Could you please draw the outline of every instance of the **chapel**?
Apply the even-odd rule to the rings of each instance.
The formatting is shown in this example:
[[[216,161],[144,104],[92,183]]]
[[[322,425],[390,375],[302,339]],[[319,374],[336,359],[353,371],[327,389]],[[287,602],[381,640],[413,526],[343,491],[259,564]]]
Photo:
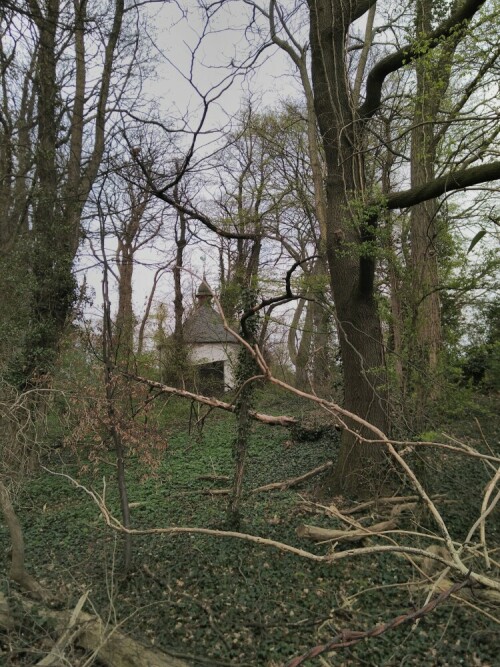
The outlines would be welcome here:
[[[185,321],[183,330],[184,340],[189,348],[190,362],[197,367],[199,379],[200,389],[212,393],[219,393],[233,388],[235,383],[234,371],[240,346],[235,337],[225,330],[221,316],[212,305],[212,291],[205,278],[200,284],[196,294],[196,305]]]

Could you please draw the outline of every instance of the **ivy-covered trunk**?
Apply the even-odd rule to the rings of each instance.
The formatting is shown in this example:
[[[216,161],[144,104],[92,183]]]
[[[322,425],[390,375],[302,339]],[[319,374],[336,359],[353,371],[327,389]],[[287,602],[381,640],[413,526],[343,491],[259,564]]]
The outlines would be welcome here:
[[[109,111],[107,104],[124,11],[124,0],[114,0],[109,32],[102,46],[102,66],[97,87],[92,84],[93,94],[89,94],[85,32],[87,28],[87,2],[82,2],[61,6],[60,0],[33,1],[29,3],[33,35],[33,58],[34,100],[28,104],[36,110],[33,159],[32,187],[27,191],[21,179],[19,195],[25,192],[27,199],[21,203],[23,210],[29,212],[31,225],[26,231],[29,259],[26,271],[29,276],[30,293],[28,321],[26,334],[17,351],[17,358],[10,363],[11,380],[23,388],[39,385],[46,382],[52,372],[62,334],[72,311],[76,293],[76,284],[73,273],[73,263],[81,238],[81,215],[98,171],[104,150],[106,121]],[[63,78],[58,68],[61,61],[66,63]],[[92,109],[90,124],[85,104]],[[67,98],[68,87],[74,92]],[[64,9],[66,19],[60,21]]]
[[[47,13],[45,18],[41,13],[35,17],[39,30],[40,39],[36,72],[36,81],[38,93],[38,137],[35,157],[38,182],[34,197],[32,240],[31,244],[33,288],[31,303],[31,315],[26,338],[25,352],[20,380],[23,386],[35,385],[42,381],[52,368],[59,341],[75,297],[75,283],[72,271],[73,255],[70,245],[71,232],[68,228],[72,221],[66,217],[58,195],[58,186],[61,176],[58,172],[56,154],[58,131],[56,110],[58,101],[56,39],[60,8],[58,0],[49,0],[46,7]]]
[[[240,511],[246,462],[252,425],[250,414],[254,393],[255,383],[250,381],[252,377],[259,374],[259,370],[253,357],[244,346],[240,351],[238,359],[236,384],[237,398],[235,403],[237,424],[237,432],[233,447],[234,469],[233,483],[227,510],[227,523],[230,528],[238,529],[240,525],[241,515]],[[258,319],[256,315],[245,318],[244,314],[240,334],[249,345],[253,346],[257,338],[258,328]],[[246,314],[256,305],[256,291],[251,288],[242,288],[242,305]]]

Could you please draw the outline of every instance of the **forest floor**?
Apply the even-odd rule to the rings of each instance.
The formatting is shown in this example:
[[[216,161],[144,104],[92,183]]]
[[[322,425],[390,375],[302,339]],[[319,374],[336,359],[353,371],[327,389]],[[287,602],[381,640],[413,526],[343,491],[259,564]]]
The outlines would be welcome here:
[[[227,538],[185,534],[174,536],[133,536],[133,568],[126,578],[121,574],[122,538],[107,527],[91,498],[64,477],[43,472],[29,482],[16,502],[25,532],[28,568],[50,590],[58,592],[70,608],[84,591],[90,590],[88,610],[136,638],[177,655],[196,667],[223,665],[275,667],[336,635],[341,629],[365,630],[423,606],[428,590],[423,577],[402,557],[389,553],[346,559],[333,564],[314,562],[274,549]],[[133,528],[180,526],[224,529],[227,496],[207,494],[207,490],[229,486],[228,481],[200,479],[200,475],[232,476],[233,415],[210,413],[202,431],[189,433],[189,406],[173,399],[165,407],[165,436],[169,445],[154,471],[132,456],[126,465]],[[500,665],[500,608],[475,599],[473,591],[467,602],[451,597],[417,624],[404,625],[381,636],[304,663],[309,666],[447,666],[494,667]],[[248,489],[298,476],[336,457],[339,436],[334,429],[314,439],[294,438],[287,429],[256,424],[253,428],[244,488]],[[344,525],[314,509],[316,477],[298,488],[245,495],[241,532],[258,535],[322,554],[328,552],[329,544],[312,544],[295,533],[298,525],[305,523],[340,529]],[[436,452],[426,454],[426,470],[423,480],[429,492],[445,494],[437,503],[455,539],[461,541],[480,512],[481,494],[488,477],[481,461]],[[113,465],[86,466],[84,447],[76,460],[74,453],[59,448],[45,462],[47,468],[69,475],[101,492],[103,475],[107,480],[107,503],[119,517]],[[36,619],[24,618],[24,633],[0,642],[6,666],[35,664],[47,649],[47,631]],[[449,433],[485,452],[498,445],[499,425],[491,405],[478,411],[484,439],[471,413],[447,427]],[[302,414],[305,408],[300,402],[268,395],[259,407],[275,413]],[[435,531],[430,517],[419,508],[406,517],[401,528]],[[498,511],[488,518],[489,549],[494,559],[500,552],[500,515]],[[7,535],[0,526],[0,553],[6,557]],[[77,667],[85,660],[74,653],[71,664]],[[405,544],[422,544],[418,538],[406,537]],[[401,486],[400,495],[411,495],[412,488]],[[340,497],[334,501],[340,509],[348,505]],[[371,522],[382,519],[372,511]]]

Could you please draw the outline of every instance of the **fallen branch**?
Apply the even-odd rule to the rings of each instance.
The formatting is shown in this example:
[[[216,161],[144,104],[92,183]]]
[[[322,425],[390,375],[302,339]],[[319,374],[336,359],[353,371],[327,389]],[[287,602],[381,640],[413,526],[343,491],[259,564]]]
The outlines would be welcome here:
[[[204,475],[200,475],[196,478],[199,480],[218,481],[229,481],[230,477],[225,475],[211,474],[202,474]]]
[[[395,496],[379,498],[374,500],[364,502],[347,509],[342,509],[342,514],[347,515],[354,514],[370,508],[374,506],[385,505],[414,502],[422,499],[417,495],[411,495],[409,496]],[[444,496],[442,494],[431,496],[434,501]]]
[[[356,542],[387,530],[391,530],[397,527],[397,521],[394,519],[375,524],[369,527],[350,530],[341,530],[325,528],[304,524],[297,527],[296,532],[299,537],[307,538],[319,542],[331,541],[340,542]]]
[[[250,490],[251,494],[276,490],[286,490],[312,478],[324,472],[333,466],[333,461],[329,461],[300,476],[283,481],[270,483]],[[204,495],[228,495],[231,491],[231,489],[222,488],[224,489],[206,489],[199,491]],[[226,476],[208,475],[203,475],[198,477],[198,479],[211,479],[224,481],[230,479]]]
[[[208,495],[212,496],[221,495],[228,495],[232,492],[230,488],[223,488],[221,489],[204,489],[200,491],[203,495]]]
[[[305,481],[310,479],[324,472],[333,466],[333,461],[327,461],[327,462],[308,472],[300,476],[279,482],[275,482],[252,489],[250,493],[255,493],[274,490],[284,490],[300,484]]]
[[[413,622],[431,613],[438,605],[442,603],[448,598],[469,583],[468,575],[463,581],[455,584],[440,594],[419,610],[398,616],[387,623],[375,626],[369,630],[362,632],[358,631],[344,630],[337,635],[328,643],[314,647],[306,653],[293,659],[285,665],[287,667],[298,667],[308,660],[319,656],[324,653],[338,649],[352,646],[367,638],[378,637],[386,632],[406,623]]]
[[[483,588],[472,587],[469,589],[464,589],[454,594],[454,596],[470,601],[480,601],[498,605],[500,602],[500,592]],[[453,582],[446,578],[442,578],[435,586],[435,590],[438,592],[443,592],[447,590],[449,586],[451,586]]]
[[[73,643],[75,639],[81,632],[81,628],[78,622],[79,617],[82,611],[84,605],[88,597],[89,591],[86,591],[79,599],[71,615],[67,626],[59,639],[48,655],[37,663],[37,667],[57,667],[64,663],[65,658],[64,653],[65,649]]]
[[[483,546],[485,562],[487,569],[490,569],[491,565],[486,542],[486,528],[485,526],[487,517],[494,507],[497,501],[495,501],[488,507],[491,495],[496,485],[500,479],[500,468],[498,468],[495,475],[486,486],[481,508],[481,514],[479,519],[480,523],[480,537],[482,546]],[[471,535],[473,531],[471,528]]]
[[[189,399],[208,406],[235,413],[236,409],[234,405],[215,398],[193,393],[186,390],[165,385],[159,382],[153,381],[143,377],[127,373],[123,373],[124,376],[153,388],[158,389],[160,393],[165,393],[178,396]],[[251,410],[249,414],[252,419],[270,425],[275,425],[288,427],[299,424],[299,420],[291,416],[282,415],[278,416],[268,415]]]

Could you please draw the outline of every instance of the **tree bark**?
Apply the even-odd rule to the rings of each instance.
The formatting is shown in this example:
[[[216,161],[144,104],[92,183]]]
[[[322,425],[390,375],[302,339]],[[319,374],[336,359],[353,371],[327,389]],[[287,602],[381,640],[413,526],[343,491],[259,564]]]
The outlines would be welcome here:
[[[295,386],[299,389],[308,391],[310,388],[310,383],[308,371],[309,361],[310,363],[311,348],[313,337],[313,327],[314,303],[311,299],[306,302],[306,314],[302,329],[302,333],[297,351],[295,365]]]
[[[440,385],[438,375],[439,358],[442,346],[441,309],[439,286],[439,225],[438,220],[439,206],[436,198],[414,205],[410,210],[411,261],[410,276],[412,288],[409,292],[411,301],[410,306],[411,330],[407,332],[410,368],[413,376],[414,400],[414,427],[417,431],[423,429],[427,405],[438,398]],[[419,60],[416,64],[417,90],[411,144],[411,187],[416,188],[435,180],[436,151],[435,122],[440,110],[440,103],[448,88],[451,69],[451,60],[458,41],[448,39],[440,49],[434,51],[423,61]],[[428,35],[431,31],[433,0],[417,0],[416,31],[418,35]]]
[[[347,409],[363,417],[386,433],[388,429],[388,420],[385,389],[383,341],[374,290],[375,261],[369,249],[359,251],[361,244],[373,242],[373,234],[368,221],[360,220],[359,212],[364,203],[364,185],[363,163],[360,151],[362,144],[359,120],[353,107],[347,78],[345,45],[348,28],[354,17],[340,0],[309,0],[311,23],[310,32],[313,84],[316,112],[323,142],[327,169],[327,226],[326,249],[332,291],[335,303],[344,381],[344,404]],[[326,491],[362,497],[379,491],[384,480],[380,473],[385,460],[383,449],[364,444],[346,428],[342,435],[339,457],[332,474],[328,477]]]

